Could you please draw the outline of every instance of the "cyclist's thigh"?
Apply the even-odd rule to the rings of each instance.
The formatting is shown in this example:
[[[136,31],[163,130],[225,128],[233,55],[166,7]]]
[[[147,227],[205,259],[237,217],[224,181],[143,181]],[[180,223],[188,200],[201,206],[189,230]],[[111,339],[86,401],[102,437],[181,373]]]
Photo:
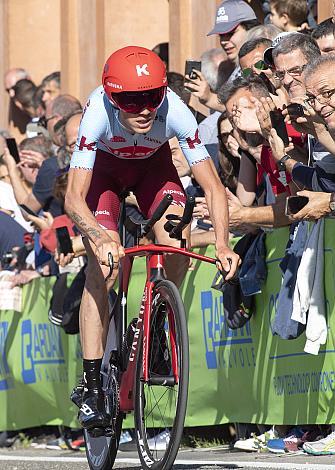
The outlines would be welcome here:
[[[117,227],[120,208],[120,204],[119,195],[123,189],[120,187],[119,182],[115,177],[115,171],[114,166],[119,162],[115,161],[115,157],[109,155],[104,152],[98,150],[90,187],[86,199],[87,204],[98,222],[103,228],[117,232]]]
[[[171,213],[181,215],[185,204],[186,198],[184,190],[176,169],[172,161],[171,152],[167,142],[149,159],[145,160],[146,170],[140,182],[136,187],[134,191],[140,208],[145,216],[150,217],[166,194],[171,194],[174,200],[173,204],[167,209],[166,214]],[[179,243],[170,238],[164,228],[166,220],[165,216],[154,225],[154,232],[158,243],[174,245]],[[185,237],[189,239],[189,229],[185,229]]]

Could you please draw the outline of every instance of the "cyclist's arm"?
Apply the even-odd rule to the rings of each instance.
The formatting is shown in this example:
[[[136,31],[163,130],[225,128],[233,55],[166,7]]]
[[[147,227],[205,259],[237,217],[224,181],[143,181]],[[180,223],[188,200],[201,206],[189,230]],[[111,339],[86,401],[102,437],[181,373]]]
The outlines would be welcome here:
[[[67,189],[65,199],[65,209],[69,216],[80,230],[83,235],[87,237],[97,246],[109,241],[109,237],[98,223],[88,207],[86,201],[86,197],[91,183],[98,141],[105,131],[108,124],[104,102],[104,96],[100,87],[91,94],[85,107],[78,134],[76,147],[71,159]]]
[[[215,231],[216,244],[217,249],[228,247],[229,234],[228,223],[228,204],[225,189],[220,180],[211,159],[208,159],[192,166],[192,171],[194,176],[204,191],[207,205],[212,223]]]

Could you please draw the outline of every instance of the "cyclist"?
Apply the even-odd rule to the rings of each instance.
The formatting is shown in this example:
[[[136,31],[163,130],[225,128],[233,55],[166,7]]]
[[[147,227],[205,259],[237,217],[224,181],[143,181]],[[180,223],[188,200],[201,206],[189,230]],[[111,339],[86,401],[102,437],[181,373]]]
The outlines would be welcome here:
[[[110,418],[105,411],[103,394],[100,381],[100,371],[108,327],[108,292],[116,278],[119,259],[124,255],[117,230],[120,194],[126,190],[133,190],[143,215],[150,217],[165,194],[173,194],[174,204],[167,212],[182,214],[185,197],[183,189],[172,161],[168,141],[171,137],[176,136],[198,182],[203,188],[216,235],[216,255],[221,268],[228,272],[227,279],[232,278],[240,259],[228,246],[228,214],[226,194],[208,154],[200,140],[196,121],[191,112],[176,94],[167,88],[165,65],[155,53],[142,47],[130,46],[118,50],[109,57],[103,69],[102,85],[92,92],[84,109],[75,150],[71,160],[65,204],[66,211],[81,231],[88,258],[85,287],[80,310],[80,331],[83,354],[84,390],[78,419],[84,428],[103,427],[109,424]],[[180,256],[170,255],[168,261],[167,276],[179,286],[187,269],[187,259]],[[154,225],[154,233],[158,243],[174,245],[164,229],[163,218]],[[108,253],[113,253],[114,269],[111,278],[106,281],[109,272]],[[189,231],[185,230],[185,238],[189,239]]]

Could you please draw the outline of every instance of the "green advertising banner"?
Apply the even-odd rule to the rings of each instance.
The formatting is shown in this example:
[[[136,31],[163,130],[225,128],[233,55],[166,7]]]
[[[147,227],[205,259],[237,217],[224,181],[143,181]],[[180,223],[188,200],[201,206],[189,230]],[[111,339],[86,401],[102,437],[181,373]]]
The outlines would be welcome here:
[[[81,372],[81,351],[78,335],[66,335],[62,329],[50,323],[48,319],[48,312],[54,278],[44,278],[35,280],[23,288],[23,306],[22,313],[10,311],[0,311],[0,430],[14,430],[46,424],[53,425],[63,424],[72,427],[77,427],[75,407],[68,398],[73,386]]]
[[[325,225],[325,291],[327,310],[328,334],[327,344],[321,347],[318,357],[304,353],[305,333],[295,340],[284,340],[272,335],[270,327],[276,311],[281,279],[279,266],[288,238],[288,228],[278,229],[266,236],[268,277],[262,293],[256,296],[256,307],[252,319],[244,328],[233,331],[228,329],[224,319],[222,295],[210,288],[216,268],[195,260],[195,269],[188,273],[182,288],[182,293],[188,318],[190,342],[190,386],[186,426],[208,425],[229,422],[247,422],[277,424],[335,423],[334,410],[335,371],[334,316],[334,294],[335,272],[333,251],[335,247],[335,223],[329,219]],[[23,288],[24,312],[0,311],[0,423],[0,430],[18,429],[45,424],[62,424],[73,427],[77,426],[76,411],[69,400],[69,394],[80,373],[81,355],[78,336],[65,335],[61,329],[49,323],[47,315],[54,280],[49,278],[36,280]],[[138,259],[134,265],[129,302],[129,316],[133,319],[137,314],[143,290],[145,259]],[[199,251],[214,256],[213,246]]]

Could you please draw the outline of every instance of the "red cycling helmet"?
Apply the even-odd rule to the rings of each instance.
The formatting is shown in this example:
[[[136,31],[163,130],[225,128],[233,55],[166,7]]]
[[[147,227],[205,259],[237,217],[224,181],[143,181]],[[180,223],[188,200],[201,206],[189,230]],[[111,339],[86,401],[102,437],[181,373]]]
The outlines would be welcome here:
[[[107,60],[103,70],[102,79],[104,90],[108,97],[113,102],[112,94],[127,92],[142,92],[167,86],[166,68],[163,62],[155,53],[148,49],[136,46],[128,46],[114,52]]]

